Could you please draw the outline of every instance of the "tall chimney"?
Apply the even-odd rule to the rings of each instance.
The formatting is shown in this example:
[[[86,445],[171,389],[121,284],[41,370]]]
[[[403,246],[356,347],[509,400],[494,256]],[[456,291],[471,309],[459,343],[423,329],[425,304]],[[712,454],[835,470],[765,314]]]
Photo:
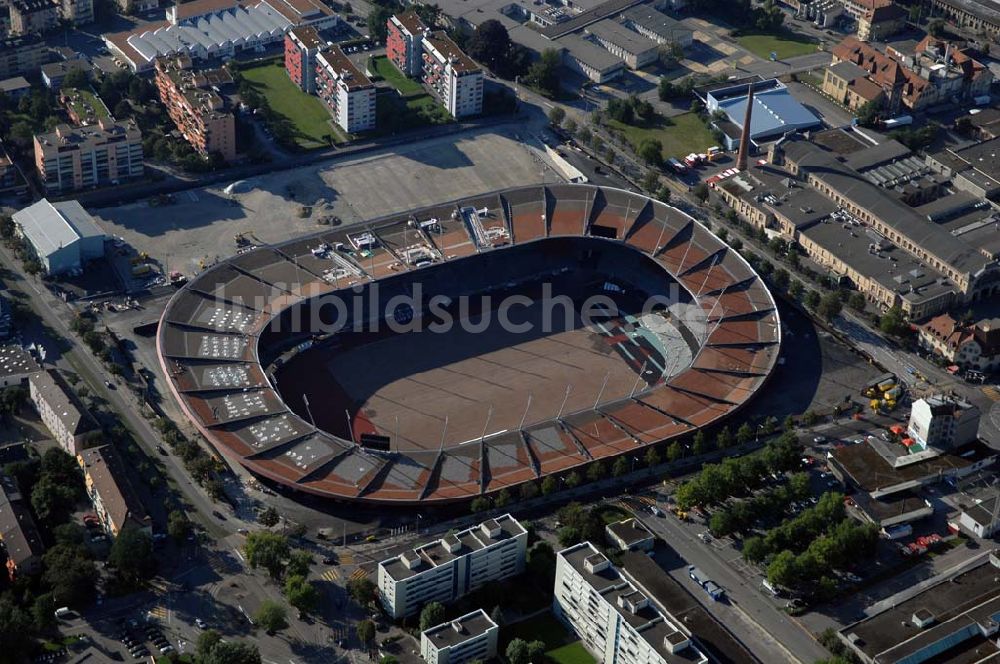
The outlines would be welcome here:
[[[748,85],[748,95],[743,127],[740,140],[737,163],[737,170],[742,171],[747,170],[747,162],[749,150],[751,120],[754,94],[753,81]]]

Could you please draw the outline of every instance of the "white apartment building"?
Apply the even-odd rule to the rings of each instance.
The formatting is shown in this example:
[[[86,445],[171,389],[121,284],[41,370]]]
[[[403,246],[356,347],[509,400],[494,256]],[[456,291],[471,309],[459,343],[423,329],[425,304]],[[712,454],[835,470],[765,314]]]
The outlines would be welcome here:
[[[316,57],[316,93],[328,108],[338,125],[344,130],[351,133],[374,129],[376,122],[376,92],[375,87],[364,73],[360,71],[338,46],[332,46],[319,53]]]
[[[421,635],[421,655],[427,664],[465,664],[474,660],[489,661],[496,657],[499,628],[482,609],[478,609],[461,617],[426,630]]]
[[[907,428],[907,435],[914,440],[920,450],[929,447],[944,449],[960,446],[971,442],[977,439],[980,416],[979,408],[968,402],[943,395],[935,395],[914,401],[912,406]]]
[[[690,633],[672,616],[661,611],[631,583],[588,541],[558,552],[553,604],[554,613],[578,635],[587,649],[602,664],[705,664],[710,660],[692,644]]]
[[[482,113],[484,77],[482,69],[442,32],[426,33],[422,39],[423,49],[423,80],[432,90],[453,117],[458,118]]]
[[[487,582],[500,580],[520,574],[524,569],[527,544],[527,532],[515,518],[508,514],[484,522],[381,562],[378,568],[378,589],[381,603],[388,614],[394,619],[413,614],[432,601],[449,602],[461,597]]]
[[[87,433],[99,430],[99,426],[62,376],[55,370],[37,372],[29,377],[29,397],[39,414],[40,418],[60,446],[67,452],[74,455],[78,454],[78,445]]]

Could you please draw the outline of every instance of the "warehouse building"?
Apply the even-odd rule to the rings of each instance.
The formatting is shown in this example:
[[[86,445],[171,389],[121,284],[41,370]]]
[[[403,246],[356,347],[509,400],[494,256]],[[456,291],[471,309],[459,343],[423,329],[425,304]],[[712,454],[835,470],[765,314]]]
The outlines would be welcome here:
[[[683,661],[692,664],[706,664],[710,660],[693,643],[691,635],[678,619],[663,612],[628,580],[589,542],[584,542],[557,553],[553,608],[557,617],[570,627],[600,664],[632,663],[653,664],[672,664]]]
[[[693,40],[693,32],[671,17],[657,10],[651,5],[640,5],[624,10],[621,15],[621,20],[625,26],[652,40],[661,45],[675,44],[683,48],[689,47]]]
[[[421,632],[421,655],[427,664],[466,664],[473,661],[487,662],[496,658],[499,628],[481,608],[455,619]]]
[[[757,144],[779,138],[791,132],[800,131],[820,126],[822,121],[793,97],[785,85],[775,78],[752,83],[754,92],[749,139]],[[729,123],[742,133],[749,96],[748,85],[732,85],[711,90],[706,96],[706,108],[709,113],[720,111],[725,114]],[[739,134],[734,138],[727,135],[726,150],[737,149]]]
[[[497,581],[515,576],[524,570],[527,541],[527,532],[515,518],[507,514],[442,538],[378,563],[378,589],[381,602],[387,613],[394,619],[413,614],[429,601],[450,602],[491,581]]]
[[[53,275],[82,270],[87,262],[103,258],[105,254],[105,234],[90,215],[75,201],[49,202],[46,198],[15,213],[12,218],[18,235],[28,242],[46,273]]]
[[[607,19],[591,25],[586,29],[594,41],[614,55],[622,59],[632,69],[639,69],[656,61],[659,54],[659,45],[654,41],[636,32],[613,20]]]

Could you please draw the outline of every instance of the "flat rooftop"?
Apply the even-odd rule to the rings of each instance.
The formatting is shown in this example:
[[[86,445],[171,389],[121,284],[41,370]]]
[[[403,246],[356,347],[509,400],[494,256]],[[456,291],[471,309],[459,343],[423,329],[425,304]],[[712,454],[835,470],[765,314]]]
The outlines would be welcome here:
[[[630,518],[622,521],[609,524],[607,528],[628,545],[630,545],[641,542],[653,537],[653,534],[636,518]]]
[[[894,467],[867,442],[835,448],[830,454],[831,461],[838,467],[843,470],[851,481],[864,491],[873,492],[908,483],[918,484],[942,474],[966,468],[995,454],[993,450],[978,441],[917,463]]]
[[[426,630],[422,633],[439,649],[452,647],[486,633],[497,626],[481,608],[472,612],[448,622],[439,625]]]
[[[588,26],[587,31],[600,39],[604,39],[613,44],[632,54],[639,55],[658,48],[656,43],[612,19],[604,19]]]
[[[937,582],[890,608],[844,629],[842,633],[870,658],[887,662],[901,661],[926,647],[960,631],[975,627],[1000,615],[1000,586],[997,567],[989,561],[992,556],[985,556],[980,564],[953,577],[939,577]],[[996,645],[968,634],[966,638],[955,642],[955,646],[938,654],[931,662],[978,661],[997,653]],[[913,620],[914,614],[933,623],[922,628],[915,625]]]

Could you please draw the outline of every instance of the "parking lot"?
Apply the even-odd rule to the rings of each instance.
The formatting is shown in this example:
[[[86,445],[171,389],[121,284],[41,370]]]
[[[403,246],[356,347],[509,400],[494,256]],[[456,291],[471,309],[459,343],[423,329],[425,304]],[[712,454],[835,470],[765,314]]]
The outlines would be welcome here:
[[[179,271],[190,276],[216,260],[236,253],[235,237],[241,233],[255,243],[275,243],[323,229],[320,223],[336,217],[347,224],[500,189],[560,180],[546,160],[540,143],[531,136],[520,136],[520,126],[504,125],[456,135],[421,141],[352,158],[256,177],[227,194],[223,185],[180,192],[172,205],[152,206],[148,200],[92,212],[109,235],[119,236],[137,252],[144,252],[166,272]]]

